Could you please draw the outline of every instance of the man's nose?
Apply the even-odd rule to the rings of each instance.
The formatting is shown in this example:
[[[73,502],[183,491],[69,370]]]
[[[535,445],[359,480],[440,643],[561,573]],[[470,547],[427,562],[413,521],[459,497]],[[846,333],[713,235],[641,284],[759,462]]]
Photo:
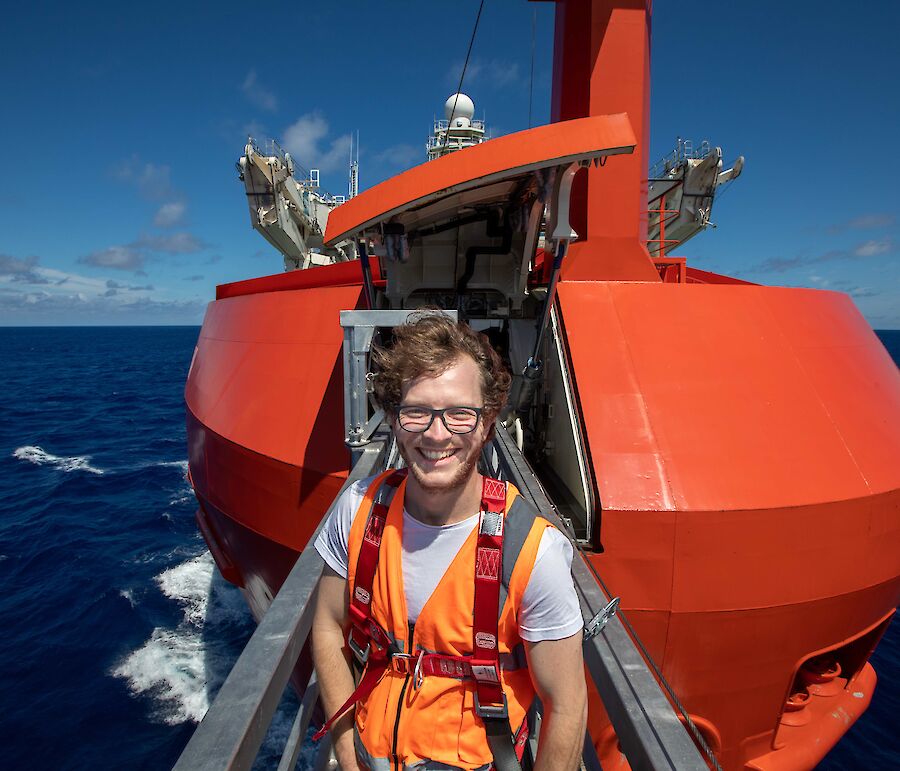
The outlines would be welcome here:
[[[432,440],[442,441],[453,435],[447,429],[440,415],[435,415],[431,424],[424,434]]]

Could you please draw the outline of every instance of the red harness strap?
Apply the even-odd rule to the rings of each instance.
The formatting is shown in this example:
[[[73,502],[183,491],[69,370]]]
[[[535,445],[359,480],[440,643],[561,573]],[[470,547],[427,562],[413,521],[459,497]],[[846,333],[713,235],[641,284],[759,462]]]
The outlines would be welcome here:
[[[385,631],[371,619],[372,592],[384,527],[390,505],[397,488],[406,476],[406,470],[401,468],[384,479],[376,492],[367,518],[364,535],[357,561],[353,595],[350,599],[349,614],[351,623],[347,643],[359,662],[367,668],[354,691],[337,711],[313,736],[314,741],[321,739],[338,719],[359,701],[365,701],[391,663],[389,653],[397,648]]]
[[[476,710],[480,716],[483,711],[505,710],[505,698],[500,680],[498,636],[499,600],[501,583],[504,517],[506,502],[506,486],[503,482],[485,477],[483,483],[481,510],[476,548],[473,629],[473,654],[470,660],[472,675],[476,684]]]
[[[367,520],[358,558],[354,584],[354,593],[350,599],[349,610],[351,624],[347,643],[361,664],[365,664],[373,652],[379,657],[385,657],[392,641],[380,626],[371,620],[371,605],[373,584],[378,562],[383,531],[390,505],[397,488],[406,476],[406,470],[401,468],[384,479],[375,495]]]

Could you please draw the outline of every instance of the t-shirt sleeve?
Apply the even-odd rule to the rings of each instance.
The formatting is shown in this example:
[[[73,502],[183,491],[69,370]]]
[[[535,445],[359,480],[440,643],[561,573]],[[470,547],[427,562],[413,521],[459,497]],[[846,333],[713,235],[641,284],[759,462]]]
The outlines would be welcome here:
[[[314,547],[327,565],[344,578],[348,577],[348,552],[349,536],[354,516],[357,511],[371,479],[365,479],[353,484],[342,493],[314,543]]]
[[[562,639],[582,631],[584,623],[571,572],[573,549],[568,539],[555,528],[548,527],[543,534],[536,561],[524,593],[519,613],[519,633],[523,640],[533,642]]]

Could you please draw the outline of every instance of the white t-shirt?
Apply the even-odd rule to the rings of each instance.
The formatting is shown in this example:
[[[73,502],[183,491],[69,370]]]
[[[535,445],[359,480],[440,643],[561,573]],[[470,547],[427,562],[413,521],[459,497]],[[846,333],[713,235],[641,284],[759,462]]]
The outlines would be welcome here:
[[[554,528],[547,528],[542,536],[535,563],[518,612],[519,633],[522,639],[531,642],[567,638],[583,629],[583,621],[571,574],[572,546],[566,537]],[[430,526],[414,518],[404,510],[402,553],[403,577],[409,620],[413,624],[455,556],[478,523],[478,514],[460,522],[443,526]],[[348,574],[348,540],[353,521],[373,477],[355,482],[344,491],[315,542],[315,548],[327,564],[345,579]]]

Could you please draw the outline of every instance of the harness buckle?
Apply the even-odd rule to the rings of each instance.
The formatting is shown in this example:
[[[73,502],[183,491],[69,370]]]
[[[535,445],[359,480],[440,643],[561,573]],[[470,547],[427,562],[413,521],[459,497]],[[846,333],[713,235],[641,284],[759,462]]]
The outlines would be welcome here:
[[[348,636],[348,645],[357,661],[362,665],[366,664],[369,658],[371,651],[371,640],[367,641],[365,648],[361,648],[355,641],[352,632]]]
[[[506,693],[501,691],[502,697],[502,704],[481,704],[479,698],[477,689],[474,694],[474,705],[476,715],[481,718],[494,719],[508,719],[508,710]]]
[[[500,683],[499,669],[498,665],[493,662],[482,663],[473,659],[470,663],[470,667],[472,678],[478,682],[496,684]]]
[[[411,665],[414,654],[398,652],[391,655],[391,661],[392,665],[397,672],[404,675],[411,674]]]

